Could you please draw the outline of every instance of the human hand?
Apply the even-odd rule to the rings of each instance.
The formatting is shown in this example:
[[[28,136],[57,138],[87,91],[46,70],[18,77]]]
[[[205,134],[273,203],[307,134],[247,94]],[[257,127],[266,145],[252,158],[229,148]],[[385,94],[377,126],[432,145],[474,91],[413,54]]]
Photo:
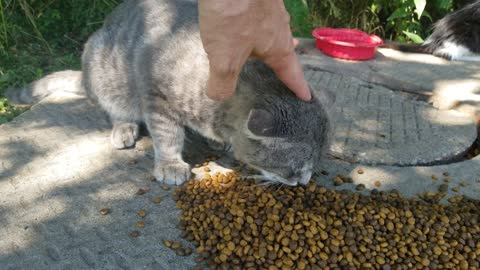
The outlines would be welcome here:
[[[243,66],[249,57],[254,57],[263,61],[273,69],[276,74],[295,95],[301,99],[307,101],[311,99],[310,89],[304,77],[303,71],[294,50],[297,42],[292,38],[289,22],[290,17],[283,4],[283,0],[239,0],[235,1],[219,0],[199,0],[199,23],[202,42],[210,63],[210,75],[207,85],[207,95],[214,100],[225,100],[233,95],[239,75]]]

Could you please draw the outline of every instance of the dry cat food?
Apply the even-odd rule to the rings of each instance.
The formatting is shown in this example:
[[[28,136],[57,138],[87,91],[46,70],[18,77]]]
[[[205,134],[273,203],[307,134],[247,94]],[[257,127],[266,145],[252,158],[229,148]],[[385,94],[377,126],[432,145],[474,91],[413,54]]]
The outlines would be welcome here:
[[[312,184],[295,187],[257,185],[253,180],[239,180],[236,175],[207,174],[207,179],[200,181],[189,181],[174,192],[177,206],[182,212],[179,226],[182,231],[182,236],[196,245],[198,269],[205,265],[213,269],[420,269],[480,269],[480,202],[459,196],[452,197],[449,204],[440,204],[434,192],[425,195],[430,199],[406,199],[396,192],[373,191],[369,196],[343,191],[330,190],[322,186]]]

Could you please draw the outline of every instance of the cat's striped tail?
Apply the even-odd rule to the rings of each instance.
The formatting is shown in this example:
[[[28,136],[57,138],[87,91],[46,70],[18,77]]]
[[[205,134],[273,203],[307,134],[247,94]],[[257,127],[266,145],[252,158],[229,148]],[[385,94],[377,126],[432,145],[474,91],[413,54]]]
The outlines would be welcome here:
[[[81,83],[82,75],[81,71],[74,71],[69,70],[65,71],[56,72],[31,83],[23,88],[11,88],[6,90],[5,95],[11,102],[18,104],[32,104],[37,102],[55,92],[62,91],[81,95],[85,95],[85,91]]]
[[[390,41],[386,41],[384,45],[381,46],[384,48],[388,48],[393,49],[399,51],[411,53],[417,53],[432,54],[433,52],[432,48],[429,46],[423,43],[420,44],[410,43],[407,44],[394,42]]]

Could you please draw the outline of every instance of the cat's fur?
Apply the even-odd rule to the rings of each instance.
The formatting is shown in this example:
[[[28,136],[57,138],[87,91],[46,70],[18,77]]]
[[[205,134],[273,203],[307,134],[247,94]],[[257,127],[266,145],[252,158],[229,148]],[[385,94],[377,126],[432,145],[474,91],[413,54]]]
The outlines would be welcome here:
[[[385,47],[387,47],[406,52],[423,53],[432,54],[449,60],[468,61],[480,61],[480,1],[475,1],[446,16],[434,24],[433,33],[421,44],[400,44],[392,42],[386,44]]]
[[[208,60],[202,46],[198,29],[197,2],[185,0],[126,0],[107,18],[103,27],[91,36],[86,44],[82,58],[82,72],[67,71],[51,75],[32,84],[21,91],[8,91],[7,95],[14,101],[34,102],[56,90],[62,77],[68,77],[60,88],[79,93],[86,92],[91,99],[96,100],[109,115],[113,124],[111,142],[115,148],[124,148],[133,146],[138,136],[138,123],[145,123],[152,138],[155,152],[154,176],[160,181],[170,184],[181,184],[190,177],[190,166],[183,161],[181,153],[184,141],[184,126],[188,126],[209,139],[232,146],[236,158],[263,172],[271,180],[291,185],[304,184],[309,181],[314,167],[320,160],[328,145],[330,124],[327,108],[333,101],[330,93],[318,90],[311,103],[300,101],[277,78],[270,68],[257,61],[249,61],[242,71],[234,97],[225,102],[215,102],[206,96],[205,88],[208,77]]]

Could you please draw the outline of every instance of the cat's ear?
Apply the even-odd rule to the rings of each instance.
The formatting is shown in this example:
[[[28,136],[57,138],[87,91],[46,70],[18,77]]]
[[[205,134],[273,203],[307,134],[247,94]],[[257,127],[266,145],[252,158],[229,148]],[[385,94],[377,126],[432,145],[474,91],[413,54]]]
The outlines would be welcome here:
[[[266,110],[262,109],[252,109],[249,113],[247,124],[248,130],[254,134],[253,135],[270,137],[275,135],[275,129],[276,131],[275,122],[275,118],[273,114]]]

